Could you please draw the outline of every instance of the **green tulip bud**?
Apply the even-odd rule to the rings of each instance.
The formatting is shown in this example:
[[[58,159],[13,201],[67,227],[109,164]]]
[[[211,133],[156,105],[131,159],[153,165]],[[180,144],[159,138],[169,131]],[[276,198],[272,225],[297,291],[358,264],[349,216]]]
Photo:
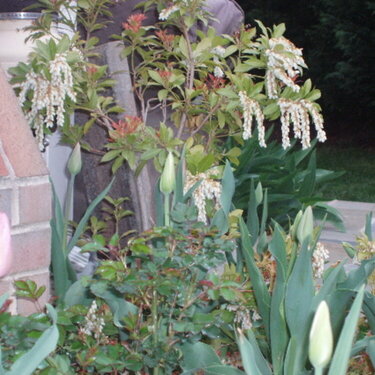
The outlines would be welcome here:
[[[327,366],[330,361],[333,349],[333,337],[330,319],[330,314],[328,306],[326,302],[322,301],[319,305],[314,317],[311,328],[310,332],[309,341],[309,359],[311,363],[315,369],[323,369]]]
[[[161,192],[165,194],[169,194],[174,190],[175,186],[175,179],[176,181],[175,170],[174,160],[173,153],[169,152],[165,162],[164,168],[161,176],[160,183],[160,188]]]
[[[296,216],[294,220],[294,222],[291,228],[290,229],[290,233],[293,239],[296,239],[297,231],[298,228],[301,220],[302,219],[303,211],[299,211]]]
[[[303,243],[303,241],[310,237],[310,239],[311,239],[313,232],[313,215],[311,206],[308,206],[302,216],[298,225],[297,230],[297,237],[300,243]]]
[[[68,161],[67,168],[69,172],[72,176],[75,176],[81,171],[82,167],[81,148],[79,143],[77,143],[72,152],[70,157]]]

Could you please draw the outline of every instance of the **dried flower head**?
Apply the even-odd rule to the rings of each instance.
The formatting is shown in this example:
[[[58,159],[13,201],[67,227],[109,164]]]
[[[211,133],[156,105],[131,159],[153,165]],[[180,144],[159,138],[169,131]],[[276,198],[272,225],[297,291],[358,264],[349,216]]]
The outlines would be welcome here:
[[[213,199],[216,204],[216,209],[220,208],[221,187],[221,183],[217,181],[210,177],[209,171],[195,175],[192,175],[188,170],[185,181],[184,191],[185,193],[198,182],[202,181],[199,186],[195,190],[193,193],[193,201],[198,210],[198,220],[206,224],[207,224],[206,199]]]
[[[310,126],[310,115],[317,131],[317,138],[320,142],[324,142],[326,139],[326,134],[323,128],[323,117],[312,103],[306,100],[302,100],[296,101],[282,98],[277,101],[280,108],[281,114],[282,145],[284,149],[290,146],[289,132],[291,123],[293,126],[294,137],[301,140],[303,150],[311,146]]]
[[[264,116],[262,112],[261,108],[259,104],[256,100],[250,98],[244,91],[240,91],[239,94],[240,102],[243,109],[243,115],[244,119],[243,126],[243,139],[246,140],[252,137],[252,123],[254,118],[257,125],[259,143],[261,147],[266,147],[265,138]]]

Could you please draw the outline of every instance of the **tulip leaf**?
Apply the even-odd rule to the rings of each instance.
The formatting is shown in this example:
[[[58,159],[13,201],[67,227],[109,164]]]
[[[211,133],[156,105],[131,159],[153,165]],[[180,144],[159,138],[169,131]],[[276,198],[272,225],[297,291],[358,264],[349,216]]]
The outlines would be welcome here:
[[[302,339],[305,335],[312,315],[311,307],[314,294],[314,290],[311,259],[311,253],[309,250],[309,244],[308,240],[305,240],[302,245],[300,253],[297,257],[296,261],[288,281],[286,295],[286,319],[292,336],[298,337]]]
[[[362,285],[359,290],[346,319],[339,338],[332,360],[329,370],[328,375],[345,375],[347,370],[350,354],[355,333],[364,295],[365,285]]]
[[[274,375],[281,375],[283,372],[283,365],[285,352],[288,344],[289,335],[285,319],[285,312],[284,305],[286,281],[287,264],[285,243],[281,233],[281,228],[277,225],[271,242],[270,243],[270,250],[276,261],[276,280],[274,289],[272,294],[271,305],[270,318],[271,350]]]
[[[90,218],[94,210],[99,203],[103,200],[110,190],[114,182],[115,178],[114,177],[111,181],[103,191],[91,202],[86,211],[84,215],[80,221],[75,231],[73,236],[69,242],[68,246],[67,247],[67,253],[69,253],[75,245],[81,235],[85,229],[87,222]]]
[[[271,298],[267,286],[261,273],[255,262],[254,257],[254,250],[253,250],[248,229],[243,219],[241,217],[239,223],[241,238],[241,250],[243,258],[244,258],[254,292],[254,294],[257,304],[259,312],[263,320],[264,325],[266,333],[268,338],[270,337],[270,308]]]
[[[232,204],[232,200],[235,189],[235,183],[233,174],[231,166],[228,160],[227,159],[223,174],[222,183],[221,203],[223,211],[227,215],[229,214]]]
[[[272,375],[272,372],[260,349],[256,339],[252,331],[250,329],[248,332],[248,339],[241,333],[238,339],[238,343],[244,368],[247,375]]]

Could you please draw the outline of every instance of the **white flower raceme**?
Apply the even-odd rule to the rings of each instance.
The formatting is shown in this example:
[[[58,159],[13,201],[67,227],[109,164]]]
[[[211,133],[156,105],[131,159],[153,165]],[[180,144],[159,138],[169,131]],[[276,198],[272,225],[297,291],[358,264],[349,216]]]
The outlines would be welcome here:
[[[35,131],[40,147],[43,148],[43,141],[44,137],[43,126],[52,127],[56,124],[58,126],[63,126],[64,122],[65,105],[65,101],[68,96],[74,102],[76,98],[73,88],[73,78],[71,68],[67,62],[65,53],[61,54],[57,54],[54,60],[50,61],[48,68],[51,76],[51,80],[46,79],[43,73],[29,72],[26,76],[26,81],[21,84],[21,90],[19,96],[20,103],[23,105],[26,99],[27,93],[31,90],[33,93],[31,110],[26,115],[27,120],[31,123]],[[45,110],[45,116],[42,117],[41,112]]]
[[[177,5],[173,5],[171,6],[166,8],[162,10],[159,14],[159,20],[165,21],[166,20],[170,17],[171,14],[179,10],[179,7]]]
[[[329,258],[329,253],[328,249],[324,247],[323,243],[318,242],[314,251],[312,261],[314,278],[318,279],[322,277],[324,271],[324,267],[325,263]]]
[[[300,88],[294,81],[295,77],[302,72],[302,67],[306,67],[302,54],[302,50],[298,48],[291,42],[287,39],[283,37],[271,38],[269,41],[269,48],[265,52],[267,59],[267,70],[265,79],[266,83],[266,89],[268,97],[274,99],[278,97],[277,88],[277,79],[285,85],[291,88],[294,92],[298,92]]]
[[[311,146],[310,126],[310,115],[317,131],[317,138],[320,142],[324,142],[326,139],[326,134],[323,128],[323,118],[319,112],[310,101],[304,100],[295,101],[290,99],[280,98],[278,104],[280,108],[281,114],[282,145],[284,149],[290,146],[289,132],[291,123],[293,126],[294,137],[301,140],[303,150]]]
[[[244,119],[243,126],[243,139],[245,140],[249,139],[252,135],[252,126],[253,118],[254,116],[257,126],[259,143],[261,147],[266,147],[265,138],[264,116],[259,103],[255,100],[248,97],[244,91],[240,91],[239,94],[240,102],[242,106]]]
[[[250,315],[250,311],[243,305],[228,305],[227,308],[228,311],[232,311],[235,312],[234,323],[235,323],[243,330],[250,330],[252,327],[252,320]]]
[[[89,336],[93,336],[96,340],[100,340],[102,338],[103,332],[102,334],[103,328],[105,323],[103,318],[98,316],[97,314],[98,312],[98,308],[95,300],[94,300],[85,318],[85,322],[83,327],[79,328],[81,333]]]
[[[184,191],[185,193],[198,182],[201,181],[200,185],[197,187],[193,193],[193,201],[198,210],[198,220],[206,224],[207,224],[206,203],[206,199],[212,199],[216,202],[216,207],[218,210],[220,206],[221,188],[221,183],[209,177],[209,172],[201,173],[194,175],[187,171],[185,182]]]

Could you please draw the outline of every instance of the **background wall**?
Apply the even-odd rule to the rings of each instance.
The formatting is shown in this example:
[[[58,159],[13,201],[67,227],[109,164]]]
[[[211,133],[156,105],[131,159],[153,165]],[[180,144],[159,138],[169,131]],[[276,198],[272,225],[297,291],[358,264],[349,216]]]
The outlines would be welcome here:
[[[45,285],[47,290],[40,302],[45,303],[48,299],[50,294],[49,287],[50,241],[51,233],[49,223],[51,216],[51,189],[48,171],[29,127],[19,107],[17,98],[7,81],[4,73],[0,68],[0,211],[6,212],[11,222],[13,265],[11,274],[0,280],[0,295],[8,291],[14,293],[13,282],[17,280],[32,279],[40,286]],[[35,306],[30,301],[15,299],[9,309],[13,312],[27,314],[35,311]]]

